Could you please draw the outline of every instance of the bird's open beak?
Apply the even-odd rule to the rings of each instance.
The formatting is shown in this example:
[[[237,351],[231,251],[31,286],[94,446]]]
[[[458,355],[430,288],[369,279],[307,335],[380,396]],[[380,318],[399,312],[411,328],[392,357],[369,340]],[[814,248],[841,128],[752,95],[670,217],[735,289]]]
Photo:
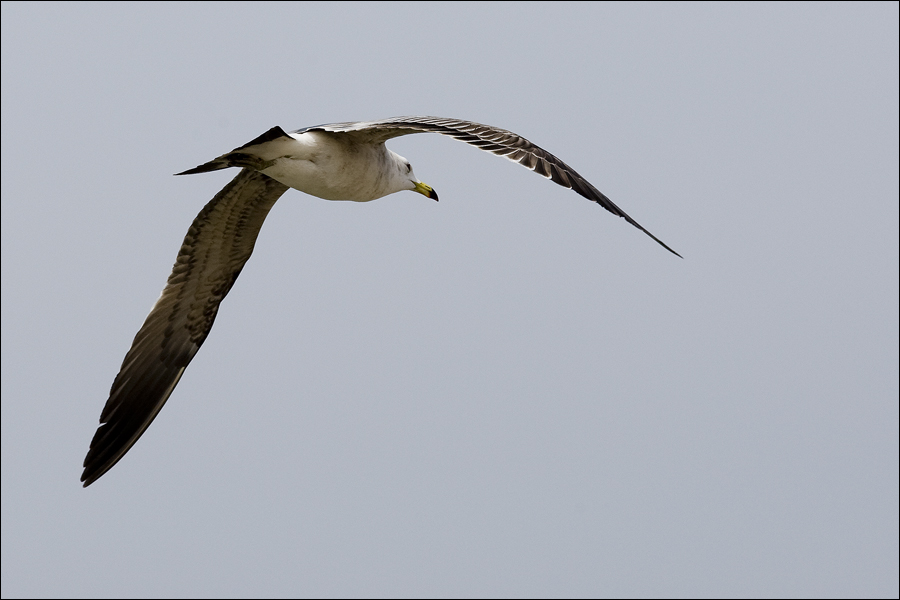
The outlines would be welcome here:
[[[422,182],[417,182],[415,185],[414,191],[419,193],[436,201],[438,201],[438,196],[432,187]]]

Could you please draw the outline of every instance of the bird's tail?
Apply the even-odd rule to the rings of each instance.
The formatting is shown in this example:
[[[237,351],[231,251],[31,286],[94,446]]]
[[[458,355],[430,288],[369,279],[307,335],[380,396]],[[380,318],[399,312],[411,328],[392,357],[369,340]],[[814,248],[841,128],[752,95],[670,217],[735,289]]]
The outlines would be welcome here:
[[[225,169],[231,167],[250,168],[260,171],[272,165],[272,161],[266,161],[246,150],[254,146],[258,146],[267,142],[283,138],[290,139],[281,127],[276,126],[244,145],[211,161],[177,174],[182,175],[202,173]]]
[[[225,158],[229,155],[225,155],[211,161],[203,164],[191,169],[175,174],[176,175],[185,175],[210,172],[228,168],[235,165],[230,164]]]

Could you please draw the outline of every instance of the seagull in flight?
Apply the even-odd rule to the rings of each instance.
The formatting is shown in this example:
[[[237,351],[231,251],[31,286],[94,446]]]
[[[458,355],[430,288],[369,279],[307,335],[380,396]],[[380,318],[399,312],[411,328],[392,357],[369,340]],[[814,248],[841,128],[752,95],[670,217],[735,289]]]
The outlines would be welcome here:
[[[243,146],[178,175],[202,173],[233,167],[242,169],[197,215],[186,234],[165,287],[136,336],[113,383],[83,465],[82,483],[86,487],[102,476],[123,457],[155,419],[212,328],[219,307],[251,255],[257,237],[270,208],[290,188],[328,200],[369,201],[407,189],[438,201],[436,191],[415,177],[410,161],[385,147],[386,140],[415,133],[440,133],[513,161],[594,202],[638,228],[671,253],[681,256],[634,220],[584,178],[557,157],[513,132],[469,121],[434,117],[398,117],[376,121],[336,123],[309,127],[288,133],[276,126]]]

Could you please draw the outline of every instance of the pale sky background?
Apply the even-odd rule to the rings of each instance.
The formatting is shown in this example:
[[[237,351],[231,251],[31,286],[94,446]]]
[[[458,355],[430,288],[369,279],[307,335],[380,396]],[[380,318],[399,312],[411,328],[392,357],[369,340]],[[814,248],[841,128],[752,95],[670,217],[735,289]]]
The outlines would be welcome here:
[[[352,4],[24,4],[2,3],[2,579],[3,597],[616,596],[897,597],[898,585],[898,4]],[[685,258],[674,257],[622,219],[510,162],[439,135],[411,136],[389,142],[441,196],[439,204],[407,191],[367,204],[329,202],[289,190],[272,211],[249,263],[219,313],[215,328],[158,418],[121,462],[88,490],[80,486],[81,465],[123,355],[163,286],[193,216],[236,172],[173,177],[268,130],[401,115],[435,115],[479,121],[515,131],[562,158]]]

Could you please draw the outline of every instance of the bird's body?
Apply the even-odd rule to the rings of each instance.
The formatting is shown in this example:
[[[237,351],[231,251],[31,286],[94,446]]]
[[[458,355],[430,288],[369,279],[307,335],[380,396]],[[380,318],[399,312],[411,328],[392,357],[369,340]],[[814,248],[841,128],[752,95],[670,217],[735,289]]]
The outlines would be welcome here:
[[[415,189],[415,184],[408,161],[390,150],[381,142],[372,142],[365,134],[355,133],[336,135],[330,132],[315,130],[286,133],[279,127],[275,127],[258,138],[208,163],[182,173],[191,174],[235,166],[252,168],[290,187],[317,197],[330,200],[370,201],[398,191]]]
[[[288,133],[276,126],[245,145],[182,174],[199,173],[240,166],[240,173],[201,210],[190,227],[163,292],[137,334],[113,384],[85,461],[81,479],[86,487],[105,473],[129,450],[158,414],[212,327],[219,306],[251,254],[260,229],[271,207],[290,187],[327,200],[370,201],[398,191],[411,190],[437,200],[435,190],[416,179],[409,161],[386,148],[385,140],[412,133],[431,132],[447,135],[514,161],[594,201],[646,233],[673,254],[677,254],[631,218],[571,168],[551,154],[510,131],[467,121],[432,117],[399,117],[380,121],[321,125]]]
[[[291,154],[274,159],[274,164],[261,172],[292,188],[323,199],[364,202],[373,200],[410,187],[402,186],[409,178],[388,176],[400,174],[388,167],[396,165],[401,158],[381,144],[349,144],[347,137],[314,131],[297,134],[288,134],[292,142],[285,143],[281,140],[270,142],[281,150],[281,146]],[[354,177],[341,177],[342,173],[352,173]],[[267,150],[265,143],[261,148]]]

